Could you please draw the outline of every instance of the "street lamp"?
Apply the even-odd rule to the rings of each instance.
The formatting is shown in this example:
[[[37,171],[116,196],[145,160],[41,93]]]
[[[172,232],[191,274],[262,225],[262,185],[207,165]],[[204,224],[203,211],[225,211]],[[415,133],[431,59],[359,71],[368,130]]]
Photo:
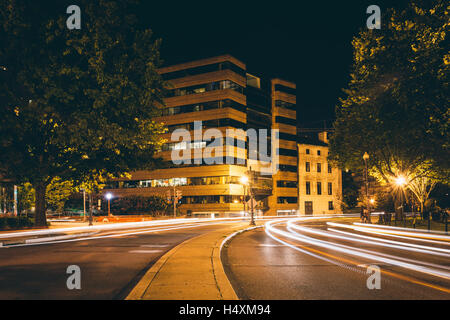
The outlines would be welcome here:
[[[403,194],[403,188],[406,184],[407,183],[406,178],[402,175],[398,175],[394,180],[395,184],[402,189],[400,193],[401,195],[401,218],[404,222],[404,226],[406,223],[404,216],[403,201],[404,203]]]
[[[406,180],[404,176],[401,175],[395,178],[395,184],[400,187],[404,186],[406,184]]]
[[[112,197],[112,194],[111,193],[107,193],[106,196],[107,201],[108,199],[108,216],[111,216],[110,207],[110,201]]]
[[[371,210],[370,206],[371,202],[369,200],[369,188],[368,175],[368,171],[367,162],[369,158],[370,158],[368,153],[366,151],[363,156],[363,158],[365,165],[365,175],[366,193],[366,199],[368,200],[367,205],[368,203],[368,218],[370,224],[371,222]]]
[[[247,186],[248,186],[250,199],[251,211],[251,220],[250,225],[255,225],[254,216],[253,197],[252,189],[251,186],[251,182],[249,178],[245,175],[240,178],[241,183],[244,185],[244,197],[246,197],[245,191]],[[249,170],[249,174],[251,175],[252,174],[251,167]]]
[[[240,180],[240,181],[243,185],[247,185],[249,180],[247,176],[245,176],[245,175],[241,177]]]
[[[246,205],[247,201],[246,203],[246,198],[247,194],[246,189],[248,182],[248,177],[244,175],[245,176],[240,177],[240,181],[243,186],[244,190],[244,215],[247,211]]]

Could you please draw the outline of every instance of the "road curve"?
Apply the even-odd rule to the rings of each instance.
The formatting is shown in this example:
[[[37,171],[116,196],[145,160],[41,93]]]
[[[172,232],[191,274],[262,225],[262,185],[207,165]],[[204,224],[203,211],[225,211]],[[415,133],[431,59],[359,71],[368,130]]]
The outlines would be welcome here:
[[[450,299],[450,237],[443,234],[408,230],[386,226],[358,224],[359,220],[347,218],[304,217],[301,218],[267,222],[264,229],[255,230],[236,236],[222,252],[222,256],[227,274],[239,297],[245,299]],[[381,279],[379,289],[373,276],[379,270]]]

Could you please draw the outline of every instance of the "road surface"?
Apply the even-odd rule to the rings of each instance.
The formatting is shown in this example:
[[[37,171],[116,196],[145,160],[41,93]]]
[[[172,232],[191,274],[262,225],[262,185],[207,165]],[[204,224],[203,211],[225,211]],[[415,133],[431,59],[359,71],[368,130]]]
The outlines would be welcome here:
[[[354,225],[355,219],[320,219],[306,220],[302,218],[283,222],[269,222],[266,227],[242,233],[231,240],[222,252],[222,257],[227,275],[239,297],[243,299],[381,299],[450,299],[450,237],[443,235],[417,234],[387,227],[382,228]],[[377,288],[376,278],[368,279],[378,271],[370,265],[380,269],[380,289]]]
[[[51,241],[47,243],[20,244],[7,247],[0,247],[0,299],[123,299],[151,266],[166,252],[178,244],[192,237],[229,225],[229,221],[217,222],[183,223],[175,225],[128,228],[123,230],[109,230],[88,234],[72,239]],[[66,282],[69,276],[66,272],[68,265],[78,265],[81,270],[81,290],[67,290]]]

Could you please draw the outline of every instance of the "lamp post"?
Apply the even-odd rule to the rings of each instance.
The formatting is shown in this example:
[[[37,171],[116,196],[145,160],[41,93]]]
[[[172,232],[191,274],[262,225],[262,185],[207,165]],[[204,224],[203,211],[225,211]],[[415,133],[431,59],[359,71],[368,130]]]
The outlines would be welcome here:
[[[244,175],[240,179],[241,184],[243,185],[244,193],[244,215],[245,215],[247,210],[246,206],[247,200],[246,201],[247,194],[246,189],[247,191],[248,177]]]
[[[110,208],[110,201],[112,197],[112,194],[111,193],[107,193],[106,196],[107,201],[108,199],[108,217],[112,216],[111,215]]]
[[[369,188],[368,175],[368,171],[367,162],[369,158],[369,155],[366,151],[363,156],[363,158],[365,165],[365,179],[366,191],[366,195],[368,211],[368,220],[370,224],[371,222],[371,211],[369,197]]]
[[[401,193],[401,216],[402,220],[404,220],[403,211],[404,200],[403,197],[403,188],[406,183],[406,180],[404,176],[400,175],[395,178],[395,184],[402,189],[400,195]],[[405,221],[404,222],[405,224]]]
[[[248,184],[248,192],[250,196],[251,215],[251,220],[250,225],[255,225],[254,214],[254,213],[253,194],[251,184],[251,177],[249,180],[248,176],[242,176],[241,179],[241,183],[245,184],[244,185],[244,189]],[[250,178],[252,174],[251,167],[249,171]]]

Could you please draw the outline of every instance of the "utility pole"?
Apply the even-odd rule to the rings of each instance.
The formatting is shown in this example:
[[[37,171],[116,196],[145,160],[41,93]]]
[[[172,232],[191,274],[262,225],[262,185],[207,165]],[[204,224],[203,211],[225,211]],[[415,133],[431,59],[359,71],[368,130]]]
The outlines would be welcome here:
[[[174,218],[176,218],[176,193],[175,184],[173,187],[173,206]]]
[[[13,189],[14,195],[14,209],[13,207],[14,216],[17,216],[18,214],[18,192],[17,185],[14,185],[14,191]]]
[[[370,224],[371,222],[371,212],[369,194],[369,188],[368,175],[368,171],[367,160],[369,159],[369,155],[366,151],[363,156],[363,158],[365,165],[365,175],[366,193],[366,198],[368,213],[368,220]]]

